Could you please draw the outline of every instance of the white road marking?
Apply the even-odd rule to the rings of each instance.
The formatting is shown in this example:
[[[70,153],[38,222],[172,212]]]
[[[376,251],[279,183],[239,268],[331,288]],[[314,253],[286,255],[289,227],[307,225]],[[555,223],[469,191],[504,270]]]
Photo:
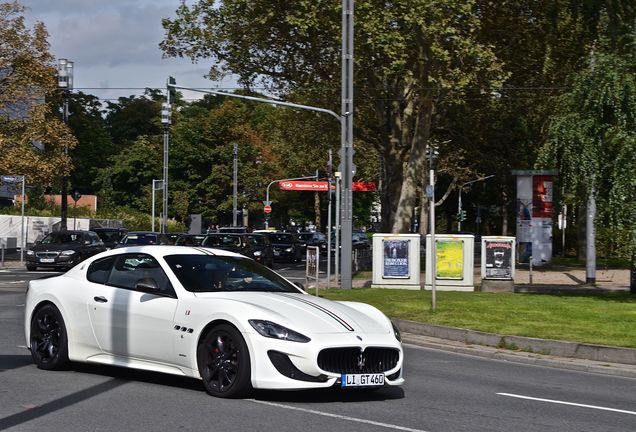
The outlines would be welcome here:
[[[529,400],[559,404],[594,409],[615,412],[627,414],[636,415],[636,412],[632,411],[618,409],[598,406],[582,404],[570,402],[555,400],[538,398],[520,395],[505,393],[497,393],[497,395],[505,396]]]
[[[320,411],[276,403],[256,400],[254,399],[249,399],[253,402],[265,405],[286,409],[298,411],[328,417],[354,422],[373,425],[390,429],[411,432],[427,432],[425,431],[392,424],[379,422],[351,417]]]
[[[28,349],[27,346],[23,345],[18,345],[17,348],[26,349]]]

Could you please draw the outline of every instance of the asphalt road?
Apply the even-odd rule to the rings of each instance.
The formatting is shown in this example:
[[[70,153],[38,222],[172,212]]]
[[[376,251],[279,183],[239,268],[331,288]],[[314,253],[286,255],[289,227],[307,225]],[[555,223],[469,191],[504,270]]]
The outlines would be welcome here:
[[[75,365],[70,371],[48,372],[34,368],[23,341],[24,283],[18,281],[46,274],[0,270],[0,430],[23,431],[61,430],[68,431],[292,431],[321,432],[390,431],[616,431],[633,432],[636,428],[636,380],[490,360],[406,345],[405,384],[402,388],[385,388],[371,393],[355,391],[256,392],[251,399],[237,400],[216,399],[207,395],[197,380],[166,375],[92,365]]]

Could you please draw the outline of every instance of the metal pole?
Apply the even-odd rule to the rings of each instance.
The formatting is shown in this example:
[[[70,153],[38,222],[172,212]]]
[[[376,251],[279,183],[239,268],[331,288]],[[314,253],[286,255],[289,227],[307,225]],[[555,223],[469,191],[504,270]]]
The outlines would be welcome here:
[[[232,226],[235,227],[237,226],[238,196],[237,198],[238,190],[237,180],[238,174],[238,144],[234,142],[233,147],[233,219]]]
[[[332,225],[332,188],[331,190],[332,182],[332,152],[333,151],[329,150],[328,167],[328,205],[327,238],[327,275],[326,288],[329,289],[330,287],[331,271],[331,247]]]
[[[152,181],[152,208],[151,213],[152,217],[151,226],[151,231],[154,232],[155,230],[155,184],[156,182],[154,178]]]
[[[164,124],[163,141],[163,168],[162,199],[163,203],[162,216],[160,231],[162,233],[166,233],[167,231],[168,198],[168,174],[169,152],[169,126]]]
[[[66,175],[63,175],[61,182],[61,213],[60,230],[67,230],[67,219],[68,207],[67,203],[68,187],[68,180]],[[69,95],[67,87],[63,92],[63,121],[66,126],[68,126],[68,101]],[[65,142],[64,151],[65,156],[69,155],[68,154],[68,144]]]
[[[341,112],[343,125],[341,134],[342,146],[341,156],[342,174],[342,202],[343,206],[341,214],[342,240],[341,269],[341,288],[352,289],[352,179],[355,168],[353,164],[353,114],[354,110],[353,97],[353,71],[354,65],[353,61],[354,23],[354,0],[342,0],[342,95]]]
[[[432,300],[432,311],[436,312],[436,249],[435,226],[435,202],[434,185],[435,185],[433,161],[434,157],[434,151],[432,147],[429,147],[430,151],[429,160],[430,194],[430,221],[431,243],[431,278]]]
[[[458,220],[458,232],[462,231],[461,230],[461,226],[462,218],[461,220],[462,204],[462,187],[459,188],[458,199],[458,216],[457,214]]]
[[[335,241],[334,245],[335,251],[335,257],[334,261],[335,265],[334,275],[334,279],[337,286],[339,285],[340,263],[340,233],[341,227],[340,223],[341,219],[341,185],[340,174],[338,171],[335,175],[336,187],[336,208],[335,215],[336,213],[335,232]]]
[[[592,179],[592,185],[589,192],[588,199],[586,217],[586,284],[596,284],[596,260],[595,237],[595,223],[596,209],[595,194],[594,179]]]
[[[22,178],[21,204],[21,249],[20,260],[22,265],[24,261],[24,250],[26,246],[25,229],[24,217],[25,211],[25,190],[26,176],[23,175]]]

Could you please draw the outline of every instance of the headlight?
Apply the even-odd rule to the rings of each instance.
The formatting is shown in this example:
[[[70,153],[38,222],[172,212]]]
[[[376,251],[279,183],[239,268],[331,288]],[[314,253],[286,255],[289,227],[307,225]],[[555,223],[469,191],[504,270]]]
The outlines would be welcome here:
[[[269,321],[259,320],[249,320],[250,325],[260,334],[265,337],[297,342],[306,343],[311,339],[299,333]]]
[[[61,255],[66,256],[70,256],[76,253],[76,251],[72,250],[66,250],[61,252]]]
[[[397,340],[401,342],[401,335],[399,330],[392,321],[391,323],[393,328],[394,336],[395,336]]]
[[[286,247],[285,252],[292,252],[292,248],[287,248]]]
[[[34,251],[32,250],[27,250],[26,253],[26,255],[31,256],[35,255],[34,254]]]
[[[254,251],[253,255],[256,256],[261,256],[262,254],[262,252],[260,251]]]

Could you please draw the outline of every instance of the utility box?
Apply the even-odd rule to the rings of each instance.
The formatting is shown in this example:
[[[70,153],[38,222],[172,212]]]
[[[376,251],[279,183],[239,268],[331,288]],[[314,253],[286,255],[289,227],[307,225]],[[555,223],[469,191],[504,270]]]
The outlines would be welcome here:
[[[481,263],[481,291],[514,291],[516,238],[504,236],[482,236],[481,253],[482,258]]]
[[[419,234],[373,234],[373,270],[372,287],[380,288],[421,289],[420,282],[420,238]]]
[[[436,286],[436,290],[457,291],[474,291],[474,235],[464,235],[440,234],[435,236],[436,250],[435,280]],[[432,254],[431,235],[427,235],[426,242],[426,260],[425,289],[432,290]]]

